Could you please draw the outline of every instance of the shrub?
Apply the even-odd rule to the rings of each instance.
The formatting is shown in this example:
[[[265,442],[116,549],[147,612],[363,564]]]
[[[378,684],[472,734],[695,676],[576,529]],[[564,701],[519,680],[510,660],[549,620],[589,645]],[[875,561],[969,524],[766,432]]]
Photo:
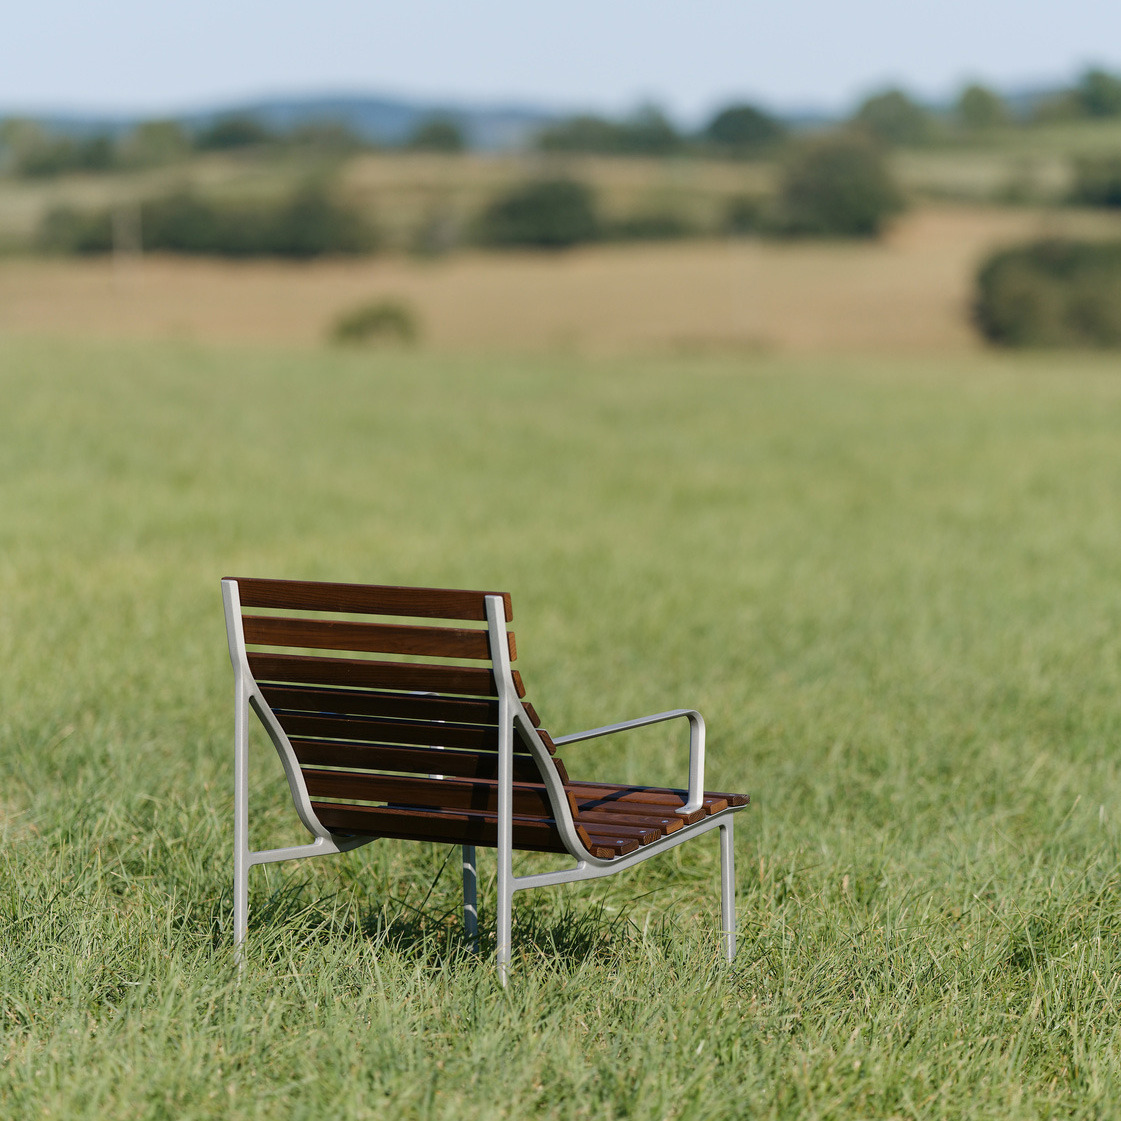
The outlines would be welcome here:
[[[873,237],[878,235],[889,218],[903,209],[903,197],[879,150],[863,137],[842,134],[813,141],[795,152],[788,161],[782,175],[777,202],[778,210],[774,231],[782,234],[854,237]]]
[[[418,151],[457,153],[465,150],[466,142],[462,129],[454,120],[438,117],[422,121],[413,132],[406,142],[406,148]]]
[[[352,345],[379,342],[394,342],[407,345],[415,343],[419,336],[417,319],[412,310],[402,302],[387,299],[365,304],[340,316],[330,328],[329,339],[335,343]]]
[[[37,241],[40,247],[48,252],[86,255],[109,253],[113,245],[111,218],[109,211],[89,213],[65,206],[58,206],[48,211],[43,218],[38,229]]]
[[[272,132],[255,118],[245,115],[236,115],[218,119],[195,135],[194,145],[198,150],[228,150],[261,145],[274,139]]]
[[[854,125],[876,140],[885,144],[902,146],[922,144],[929,140],[933,131],[933,119],[929,113],[901,90],[893,89],[871,96],[862,103],[852,119]]]
[[[578,116],[547,127],[538,134],[536,144],[542,150],[598,153],[602,154],[659,156],[672,154],[684,148],[684,140],[660,110],[647,106],[629,119],[617,122],[594,116]]]
[[[1007,105],[997,93],[987,87],[977,84],[971,84],[962,91],[957,100],[955,107],[955,114],[960,124],[965,128],[972,131],[982,131],[997,128],[1008,123],[1010,118]]]
[[[774,118],[753,106],[744,104],[727,107],[716,114],[703,131],[702,136],[710,144],[725,154],[748,157],[764,153],[772,149],[785,138],[786,131],[782,124]]]
[[[761,232],[765,229],[767,210],[765,201],[757,195],[740,194],[729,197],[726,201],[720,225],[721,232],[732,235],[747,235]]]
[[[1086,205],[1104,207],[1121,207],[1121,156],[1087,157],[1075,161],[1074,180],[1071,192],[1071,200]]]
[[[262,256],[305,258],[328,254],[358,254],[376,249],[376,233],[363,215],[332,198],[322,186],[309,186],[274,204],[217,202],[183,190],[141,204],[141,227],[144,249],[180,253],[239,257]],[[39,244],[50,250],[84,253],[108,252],[112,246],[110,217],[107,212],[82,213],[70,210],[56,210],[47,215],[39,230]]]
[[[977,275],[973,316],[976,326],[991,343],[1011,347],[1056,347],[1060,346],[1121,347],[1121,243],[1092,243],[1057,240],[1045,240],[997,252],[984,262]]]
[[[634,214],[614,221],[604,231],[604,236],[611,239],[626,241],[647,241],[674,240],[690,236],[696,231],[683,215],[669,210],[653,210]]]
[[[499,247],[524,246],[557,249],[593,240],[599,236],[600,228],[596,213],[593,192],[586,184],[569,179],[543,179],[518,186],[493,200],[483,211],[476,224],[476,237],[481,244]]]

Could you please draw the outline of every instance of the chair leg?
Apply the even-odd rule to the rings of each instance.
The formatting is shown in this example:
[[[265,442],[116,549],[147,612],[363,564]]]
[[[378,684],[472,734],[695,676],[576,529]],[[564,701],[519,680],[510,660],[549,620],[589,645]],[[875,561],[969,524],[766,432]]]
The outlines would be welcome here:
[[[248,704],[245,685],[239,673],[236,681],[235,694],[235,744],[234,881],[234,939],[235,959],[240,970],[244,965],[243,945],[247,935],[249,851],[248,830]]]
[[[464,931],[469,948],[473,954],[478,952],[477,874],[476,849],[475,845],[463,844],[462,849],[462,870],[464,905]]]
[[[504,862],[501,858],[503,850],[499,850],[500,855],[497,887],[498,891],[497,922],[497,963],[499,979],[504,988],[507,984],[509,963],[511,958],[513,878],[509,861]]]
[[[719,828],[721,852],[721,910],[722,932],[726,957],[729,963],[733,961],[736,951],[736,921],[733,828],[732,818]]]

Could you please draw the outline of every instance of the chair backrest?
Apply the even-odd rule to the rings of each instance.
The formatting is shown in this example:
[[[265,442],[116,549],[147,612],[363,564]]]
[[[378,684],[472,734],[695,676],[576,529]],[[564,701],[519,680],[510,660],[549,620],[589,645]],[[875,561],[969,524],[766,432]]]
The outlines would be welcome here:
[[[231,578],[241,610],[231,625],[231,655],[240,641],[252,678],[252,702],[269,728],[271,717],[283,730],[316,818],[328,831],[422,839],[491,843],[497,805],[499,689],[487,629],[462,625],[487,621],[486,596],[501,595],[507,623],[513,619],[509,594],[474,591]],[[567,775],[533,708],[521,702],[536,731],[514,736],[514,842],[517,847],[563,852],[543,769],[565,784]],[[508,627],[504,636],[512,662],[516,657],[516,639]],[[520,673],[510,674],[519,697],[526,696]],[[288,767],[294,795],[300,800],[293,768]],[[283,757],[288,749],[272,735]]]

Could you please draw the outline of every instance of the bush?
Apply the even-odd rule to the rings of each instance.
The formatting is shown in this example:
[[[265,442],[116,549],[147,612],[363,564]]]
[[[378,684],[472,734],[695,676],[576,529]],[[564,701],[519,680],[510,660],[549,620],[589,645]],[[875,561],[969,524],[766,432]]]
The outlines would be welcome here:
[[[777,202],[775,233],[804,236],[874,237],[878,235],[889,218],[903,209],[903,197],[879,149],[862,137],[842,134],[820,139],[801,148],[789,159],[782,175]]]
[[[852,119],[854,125],[874,139],[884,144],[901,146],[922,144],[930,139],[933,131],[933,120],[929,112],[900,90],[894,89],[871,96],[860,106]]]
[[[987,87],[977,84],[971,84],[962,91],[955,105],[955,115],[959,123],[965,128],[972,131],[982,131],[994,129],[1009,123],[1010,117],[1007,105],[997,93]]]
[[[628,241],[649,241],[674,240],[690,236],[696,231],[684,216],[668,209],[636,213],[612,222],[603,232],[604,237],[615,240]]]
[[[680,151],[685,145],[684,139],[657,108],[647,107],[628,119],[617,122],[594,116],[578,116],[547,127],[538,134],[536,143],[541,150],[597,153],[601,154],[663,156]]]
[[[457,153],[464,151],[467,145],[462,129],[455,121],[447,118],[432,118],[420,123],[406,142],[406,148],[418,151]]]
[[[1108,207],[1121,207],[1121,156],[1089,157],[1075,161],[1074,180],[1071,192],[1071,201],[1091,206]]]
[[[978,271],[973,316],[976,326],[989,341],[1007,347],[1121,347],[1121,243],[1098,243],[1046,240],[997,252]]]
[[[786,130],[779,121],[751,105],[732,105],[717,113],[703,131],[702,136],[709,144],[728,155],[748,157],[765,153],[771,150],[785,138]]]
[[[481,244],[498,247],[522,246],[557,249],[596,239],[600,232],[593,192],[587,185],[570,179],[544,179],[523,184],[496,198],[484,210],[476,223],[476,238]]]
[[[767,210],[765,201],[757,195],[740,194],[729,197],[726,202],[720,225],[721,232],[732,235],[747,235],[763,232],[766,226]]]
[[[200,150],[229,150],[262,145],[274,139],[273,133],[265,126],[253,117],[244,115],[236,115],[219,119],[196,135],[194,141],[195,147]]]
[[[330,328],[329,339],[335,343],[353,345],[387,341],[410,345],[416,342],[420,334],[416,317],[408,306],[400,302],[387,299],[363,305],[339,317]]]
[[[144,249],[176,253],[240,257],[263,256],[307,258],[328,254],[358,254],[376,249],[376,234],[363,215],[332,198],[321,186],[310,186],[275,204],[212,201],[185,190],[142,203],[140,225]],[[70,210],[56,210],[47,215],[39,230],[39,244],[48,250],[82,253],[108,252],[112,246],[109,212],[82,213]]]

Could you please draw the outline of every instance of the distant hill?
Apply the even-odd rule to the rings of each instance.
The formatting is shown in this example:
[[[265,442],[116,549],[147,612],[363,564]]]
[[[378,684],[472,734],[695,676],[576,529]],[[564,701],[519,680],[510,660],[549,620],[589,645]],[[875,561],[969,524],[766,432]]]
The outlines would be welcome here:
[[[506,150],[524,146],[536,131],[564,115],[534,107],[514,105],[479,106],[416,102],[397,98],[362,95],[329,95],[270,97],[201,110],[165,115],[193,130],[205,128],[219,118],[237,115],[251,116],[271,128],[283,131],[299,125],[328,122],[342,124],[358,135],[374,143],[397,144],[406,139],[420,122],[439,116],[457,122],[471,147],[486,150]],[[29,117],[51,131],[77,136],[105,133],[115,135],[127,131],[152,115],[10,112],[0,111],[0,120],[7,116]]]

